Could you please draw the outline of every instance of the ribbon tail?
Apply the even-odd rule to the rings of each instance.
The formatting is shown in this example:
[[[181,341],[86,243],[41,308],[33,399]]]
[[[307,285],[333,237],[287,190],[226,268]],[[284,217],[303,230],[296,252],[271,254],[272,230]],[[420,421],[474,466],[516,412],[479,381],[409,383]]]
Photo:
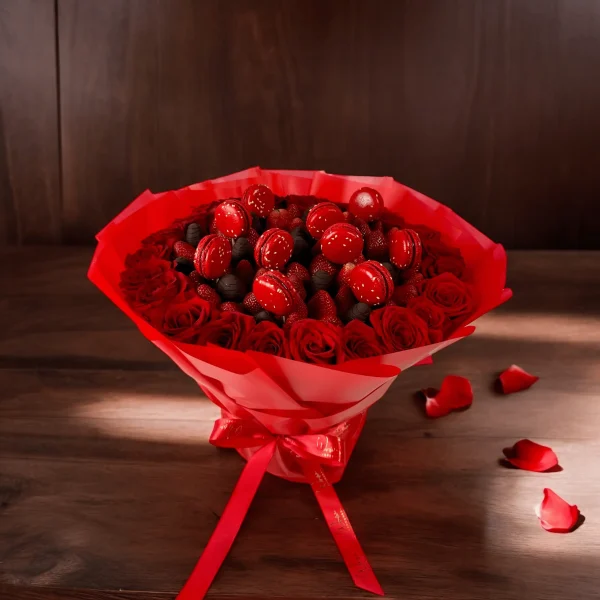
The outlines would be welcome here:
[[[201,600],[205,596],[230,549],[235,539],[268,466],[275,451],[276,443],[274,441],[259,449],[246,464],[219,521],[191,575],[178,596],[176,600]]]
[[[350,574],[356,586],[372,593],[383,596],[384,593],[360,545],[346,513],[333,487],[329,482],[319,465],[313,464],[306,464],[305,471],[325,518],[332,535],[344,560]]]

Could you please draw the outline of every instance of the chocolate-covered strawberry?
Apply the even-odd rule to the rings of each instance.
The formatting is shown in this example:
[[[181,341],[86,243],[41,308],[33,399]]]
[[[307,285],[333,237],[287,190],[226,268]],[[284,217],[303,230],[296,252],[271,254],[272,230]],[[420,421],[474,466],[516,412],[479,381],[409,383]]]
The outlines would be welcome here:
[[[216,288],[218,292],[223,300],[230,301],[235,301],[242,300],[246,291],[246,287],[242,280],[233,274],[225,274],[218,280]]]

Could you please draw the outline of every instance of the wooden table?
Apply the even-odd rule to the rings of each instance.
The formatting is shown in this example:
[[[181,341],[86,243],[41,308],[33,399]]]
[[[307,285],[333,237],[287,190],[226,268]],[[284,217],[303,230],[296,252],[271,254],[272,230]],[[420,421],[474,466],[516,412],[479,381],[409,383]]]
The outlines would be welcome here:
[[[367,424],[338,491],[363,546],[389,598],[408,600],[435,599],[560,600],[600,598],[600,253],[511,253],[509,282],[516,298],[481,320],[475,335],[439,353],[431,367],[416,367],[401,375],[387,396],[370,410]],[[236,452],[213,449],[206,441],[217,411],[194,384],[138,333],[134,326],[85,279],[91,249],[48,248],[4,251],[0,256],[0,592],[1,600],[165,600],[173,598],[194,565],[216,523],[243,466]],[[238,538],[208,596],[216,598],[363,598],[371,596],[354,588],[309,488],[266,475]],[[437,420],[428,420],[414,391],[437,384],[450,372],[471,378],[476,397],[472,409]],[[564,470],[558,473],[538,474],[504,468],[498,462],[503,448],[524,437],[553,446]],[[548,486],[581,509],[587,520],[576,532],[563,536],[543,531],[532,509]],[[542,377],[530,391],[506,397],[494,393],[495,375],[513,362]]]

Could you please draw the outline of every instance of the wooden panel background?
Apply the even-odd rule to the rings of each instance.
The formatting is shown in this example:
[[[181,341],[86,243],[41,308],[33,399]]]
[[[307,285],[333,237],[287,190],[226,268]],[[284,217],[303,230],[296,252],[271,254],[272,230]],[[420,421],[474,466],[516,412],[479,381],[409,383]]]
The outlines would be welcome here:
[[[23,243],[51,243],[61,241],[61,207],[57,91],[55,6],[51,0],[0,0],[0,245]]]
[[[55,0],[3,0],[0,10],[4,51],[0,61],[0,107],[4,132],[0,149],[0,242],[55,241],[90,244],[93,234],[143,189],[163,190],[259,164],[265,167],[323,169],[333,172],[389,175],[444,202],[496,240],[514,248],[598,248],[600,207],[600,4],[597,0],[231,0]],[[52,69],[52,51],[41,54],[40,45],[52,45],[52,5],[55,10],[58,68]],[[62,196],[58,193],[57,147],[62,147]],[[60,141],[47,133],[59,128]],[[43,175],[51,162],[53,177]],[[55,111],[55,123],[46,123]]]

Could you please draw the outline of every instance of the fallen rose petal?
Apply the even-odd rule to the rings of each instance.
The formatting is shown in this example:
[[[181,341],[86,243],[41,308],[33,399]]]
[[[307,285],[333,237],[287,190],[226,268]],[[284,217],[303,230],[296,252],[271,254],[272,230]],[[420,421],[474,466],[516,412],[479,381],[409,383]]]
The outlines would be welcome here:
[[[551,448],[541,445],[527,439],[523,439],[514,444],[511,448],[505,448],[503,451],[507,461],[515,467],[525,470],[537,472],[543,472],[558,466],[558,458]]]
[[[439,391],[433,388],[428,388],[421,391],[426,400],[425,410],[428,417],[433,418],[444,416],[455,410],[467,408],[472,404],[473,398],[473,393],[471,385],[468,379],[459,376],[451,375],[445,378]]]
[[[525,371],[516,365],[512,365],[501,374],[500,373],[499,379],[503,393],[508,394],[513,393],[527,389],[539,380],[539,377],[530,374]]]
[[[579,520],[580,512],[576,505],[569,505],[568,503],[549,488],[543,489],[544,497],[541,503],[535,509],[541,525],[547,531],[559,533],[565,533],[573,530]]]

